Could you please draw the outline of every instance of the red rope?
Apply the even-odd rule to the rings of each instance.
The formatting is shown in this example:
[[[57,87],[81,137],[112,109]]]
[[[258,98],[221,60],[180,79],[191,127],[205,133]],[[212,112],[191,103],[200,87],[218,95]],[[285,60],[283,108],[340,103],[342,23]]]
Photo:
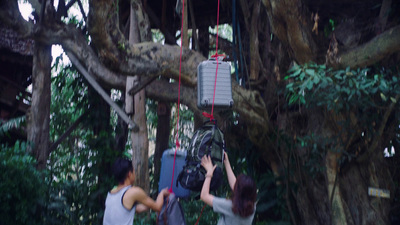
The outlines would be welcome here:
[[[182,44],[184,36],[183,35],[183,28],[184,8],[185,0],[182,0],[182,10],[181,29],[181,39],[180,54],[179,73],[179,77],[178,96],[177,113],[176,132],[176,146],[174,155],[173,168],[171,182],[170,190],[169,188],[170,193],[173,193],[172,189],[173,185],[174,178],[175,166],[177,150],[180,146],[179,139],[179,122],[180,102],[180,97],[181,77],[181,73],[182,57],[182,53],[183,45]]]
[[[218,68],[219,64],[218,59],[219,56],[223,56],[226,57],[223,55],[218,55],[218,34],[219,18],[220,4],[220,0],[218,0],[217,15],[217,24],[216,41],[216,53],[210,57],[217,59],[216,60],[217,64],[216,69],[215,79],[214,86],[213,100],[212,105],[211,114],[210,114],[203,112],[203,115],[208,118],[210,119],[210,121],[214,119],[213,114],[214,110],[214,106],[216,89],[217,80]]]
[[[202,215],[204,209],[206,205],[204,202],[204,205],[197,220],[195,224],[196,225],[197,225]]]

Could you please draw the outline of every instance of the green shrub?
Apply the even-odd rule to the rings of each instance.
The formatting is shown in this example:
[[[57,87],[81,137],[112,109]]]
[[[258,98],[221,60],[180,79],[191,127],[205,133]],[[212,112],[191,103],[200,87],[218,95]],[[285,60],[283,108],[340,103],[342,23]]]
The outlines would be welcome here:
[[[44,187],[42,184],[42,180],[40,172],[35,169],[35,159],[26,153],[27,143],[17,141],[14,146],[10,147],[5,145],[1,145],[0,156],[0,184],[0,218],[1,224],[40,224],[40,207],[42,200]]]

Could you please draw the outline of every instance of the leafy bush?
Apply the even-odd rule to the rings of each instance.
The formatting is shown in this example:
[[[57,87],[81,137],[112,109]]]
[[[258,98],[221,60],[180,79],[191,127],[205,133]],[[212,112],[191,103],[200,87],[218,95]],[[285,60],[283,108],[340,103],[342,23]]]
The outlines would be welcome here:
[[[26,153],[28,143],[17,141],[13,147],[1,145],[0,158],[0,171],[3,171],[0,175],[0,200],[1,204],[0,211],[0,218],[1,224],[40,224],[40,211],[43,201],[42,197],[44,193],[45,187],[42,183],[41,173],[35,169],[35,159]]]
[[[79,139],[80,146],[74,146],[72,151],[61,144],[50,156],[48,166],[50,175],[47,179],[49,182],[49,188],[46,212],[45,223],[53,225],[58,224],[62,225],[71,224],[101,224],[103,213],[106,194],[109,189],[111,189],[113,181],[109,175],[104,171],[111,167],[106,163],[111,163],[115,157],[115,151],[111,151],[108,146],[110,138],[106,132],[101,132],[98,137],[93,137],[95,136],[86,130],[86,134],[82,134],[80,141]]]
[[[284,79],[289,81],[286,88],[289,105],[298,103],[306,105],[307,107],[316,106],[326,106],[327,109],[336,111],[347,110],[352,107],[357,106],[362,108],[382,106],[392,102],[397,103],[396,95],[400,94],[399,81],[400,78],[389,70],[374,71],[374,69],[368,68],[360,69],[360,68],[353,70],[349,68],[342,70],[334,70],[323,65],[319,65],[314,63],[309,63],[302,65],[296,65],[288,71],[288,75]]]

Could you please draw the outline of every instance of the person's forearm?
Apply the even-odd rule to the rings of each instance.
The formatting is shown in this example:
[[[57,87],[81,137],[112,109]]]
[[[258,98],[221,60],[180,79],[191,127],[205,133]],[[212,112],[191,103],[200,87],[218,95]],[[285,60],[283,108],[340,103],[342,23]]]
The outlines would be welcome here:
[[[200,197],[202,198],[207,195],[209,194],[210,185],[211,181],[211,177],[206,177],[205,182],[204,180],[203,186],[201,191],[201,195]]]
[[[229,161],[224,161],[226,171],[229,184],[232,190],[234,189],[234,186],[236,182],[236,178],[235,174],[234,174],[230,164]]]
[[[203,201],[207,204],[211,206],[212,206],[212,202],[213,196],[209,193],[211,180],[212,176],[212,175],[208,174],[210,175],[206,175],[205,180],[203,184],[200,197],[202,201]]]
[[[164,195],[161,191],[157,197],[156,202],[156,209],[157,207],[156,211],[158,212],[161,211],[164,201]]]

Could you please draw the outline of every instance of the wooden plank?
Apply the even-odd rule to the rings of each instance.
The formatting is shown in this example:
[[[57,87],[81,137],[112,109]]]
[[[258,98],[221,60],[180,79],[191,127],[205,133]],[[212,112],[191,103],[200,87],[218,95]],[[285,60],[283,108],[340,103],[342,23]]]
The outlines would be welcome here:
[[[102,88],[97,82],[82,65],[76,57],[71,53],[67,51],[67,55],[70,59],[73,64],[78,70],[88,81],[92,86],[103,98],[117,113],[130,127],[129,128],[136,132],[140,129],[139,128],[136,123],[131,120],[128,116],[111,98]]]
[[[137,85],[134,85],[134,83],[128,92],[128,94],[134,96],[136,94],[149,84],[154,80],[158,77],[157,76],[154,76],[150,77],[141,77],[141,80],[140,78]]]

